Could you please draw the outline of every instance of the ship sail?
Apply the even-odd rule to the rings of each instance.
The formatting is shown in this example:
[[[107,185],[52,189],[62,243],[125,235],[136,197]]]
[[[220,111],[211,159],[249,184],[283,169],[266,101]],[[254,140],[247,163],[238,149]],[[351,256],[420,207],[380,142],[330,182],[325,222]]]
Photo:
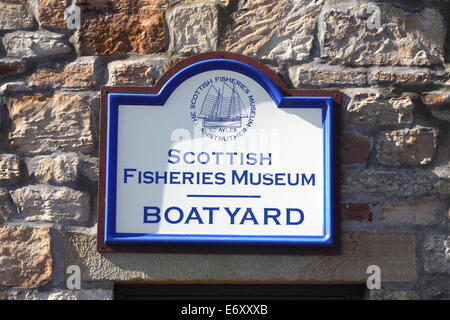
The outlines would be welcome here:
[[[235,85],[231,86],[224,82],[221,90],[219,90],[213,85],[209,88],[205,97],[198,117],[204,119],[204,127],[241,127],[241,119],[248,117],[248,116],[239,94],[235,88]]]

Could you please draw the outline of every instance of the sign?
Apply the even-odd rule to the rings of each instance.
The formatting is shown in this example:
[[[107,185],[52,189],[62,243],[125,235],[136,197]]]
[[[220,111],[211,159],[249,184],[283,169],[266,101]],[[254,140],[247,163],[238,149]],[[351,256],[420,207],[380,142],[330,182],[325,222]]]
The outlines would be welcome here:
[[[334,245],[333,214],[334,206],[333,177],[333,100],[331,96],[285,96],[277,85],[263,72],[249,64],[230,59],[205,59],[185,66],[176,72],[159,88],[152,88],[151,93],[142,93],[144,88],[124,89],[104,88],[102,99],[101,168],[99,220],[104,228],[102,241],[105,245],[130,244],[184,244],[296,246],[300,245],[329,246]]]

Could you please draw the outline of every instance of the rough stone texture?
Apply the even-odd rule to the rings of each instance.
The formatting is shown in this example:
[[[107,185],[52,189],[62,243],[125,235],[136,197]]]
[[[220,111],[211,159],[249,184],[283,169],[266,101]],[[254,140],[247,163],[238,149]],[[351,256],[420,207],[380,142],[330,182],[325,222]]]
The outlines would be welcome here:
[[[20,152],[33,154],[63,151],[68,152],[72,151],[87,152],[93,151],[94,147],[94,143],[93,134],[91,130],[91,114],[89,106],[84,100],[82,96],[76,95],[71,96],[55,94],[53,97],[43,96],[26,96],[8,99],[8,105],[11,122],[11,129],[9,136],[12,148]]]
[[[19,58],[39,58],[67,53],[71,51],[71,50],[67,43],[63,41],[64,35],[48,31],[17,31],[15,32],[6,34],[3,38],[3,44],[6,50],[8,57]]]
[[[82,177],[86,178],[92,182],[96,182],[98,181],[99,169],[99,160],[98,158],[82,154],[78,154],[80,155],[78,156],[80,165],[79,166],[79,170],[81,174]]]
[[[442,276],[434,276],[427,278],[424,287],[424,299],[443,300],[450,300],[450,278],[447,274]]]
[[[348,193],[362,193],[360,192],[370,193],[379,192],[387,194],[394,194],[399,198],[411,196],[416,196],[426,194],[446,194],[450,188],[450,177],[441,177],[432,171],[422,171],[408,170],[398,171],[369,169],[364,171],[347,170],[342,173],[341,191]]]
[[[40,285],[48,281],[52,275],[52,257],[50,249],[50,228],[7,227],[0,227],[0,285],[5,286],[33,286]]]
[[[374,70],[368,74],[368,81],[370,85],[389,85],[394,84],[419,86],[432,84],[441,85],[450,84],[450,76],[449,72],[443,71],[435,71],[428,69],[416,69],[401,67],[387,67],[381,70]]]
[[[440,90],[427,93],[423,96],[423,102],[427,107],[430,111],[432,115],[438,119],[450,122],[450,88]]]
[[[82,0],[77,2],[81,9],[81,25],[78,43],[80,54],[85,56],[98,55],[103,56],[124,53],[132,53],[149,54],[163,52],[166,48],[165,42],[164,21],[164,0],[126,0],[90,2],[86,0]]]
[[[39,156],[28,158],[25,160],[28,170],[29,175],[33,177],[40,182],[56,184],[71,184],[77,181],[79,160],[77,154],[56,154],[49,156]]]
[[[7,30],[26,29],[34,27],[34,20],[29,7],[27,3],[23,1],[18,3],[13,3],[2,1],[0,4],[0,30]]]
[[[355,164],[364,165],[370,151],[372,147],[372,139],[368,137],[355,133],[347,133],[341,135],[341,154],[340,152],[341,160],[341,165],[350,165]]]
[[[360,86],[365,86],[367,83],[367,74],[363,71],[349,71],[343,68],[332,66],[326,66],[318,65],[314,64],[306,64],[299,66],[290,67],[288,71],[290,80],[295,88],[318,88],[337,87]]]
[[[409,233],[380,233],[376,234],[363,232],[343,233],[343,254],[336,256],[311,256],[249,255],[236,255],[168,254],[99,254],[96,250],[96,236],[78,233],[68,233],[65,260],[66,266],[73,264],[81,266],[82,281],[97,280],[115,280],[190,281],[360,281],[367,281],[367,266],[375,264],[381,267],[384,281],[416,281],[415,243],[414,235]]]
[[[0,182],[16,182],[20,175],[20,159],[17,155],[13,154],[0,154]]]
[[[8,218],[12,216],[17,214],[17,211],[11,200],[10,196],[8,191],[2,188],[0,188],[0,225],[2,221],[3,222],[7,221]]]
[[[450,273],[450,236],[446,235],[430,235],[426,237],[424,244],[424,270],[427,272]]]
[[[5,76],[18,74],[23,73],[25,69],[25,65],[24,61],[20,59],[15,59],[8,58],[4,59],[0,59],[0,80],[2,80]]]
[[[159,56],[152,57],[133,57],[129,59],[115,61],[108,64],[108,72],[109,76],[108,85],[114,86],[118,85],[145,86],[150,86],[154,84],[156,80],[160,78],[163,73],[164,68],[169,64],[169,60]]]
[[[376,290],[377,289],[373,290],[370,290],[369,297],[370,300],[419,300],[419,298],[418,294],[414,291],[408,290],[410,291],[390,291],[382,289]]]
[[[169,30],[170,41],[169,52],[173,53],[188,54],[194,54],[202,52],[213,51],[217,50],[218,40],[218,7],[213,4],[191,4],[189,5],[178,5],[168,11],[166,15],[166,19]]]
[[[64,27],[66,24],[65,15],[65,11],[67,7],[65,0],[37,0],[37,20],[41,26],[60,27]]]
[[[439,203],[438,202],[420,201],[416,201],[414,202],[385,202],[382,207],[383,211],[380,220],[384,223],[398,224],[404,223],[424,225],[428,225],[436,223],[436,209]]]
[[[50,291],[45,291],[41,292],[37,290],[25,291],[13,291],[8,293],[6,298],[9,300],[113,300],[113,294],[112,290],[108,289],[81,289],[77,290],[59,289],[54,289]]]
[[[35,73],[26,79],[27,86],[51,88],[59,89],[62,88],[73,89],[80,88],[87,89],[96,87],[97,81],[95,73],[96,66],[98,59],[95,57],[82,57],[73,62],[68,64],[62,68],[56,69],[40,69]]]
[[[331,9],[323,14],[323,22],[320,28],[322,32],[321,37],[321,56],[328,59],[332,63],[344,63],[348,65],[364,66],[371,65],[414,65],[423,66],[444,64],[444,42],[446,33],[442,17],[437,10],[427,8],[417,13],[409,12],[385,2],[383,3],[371,3],[339,9]],[[377,14],[380,18],[379,28],[373,26]]]
[[[347,203],[341,205],[341,218],[344,220],[370,221],[372,221],[372,214],[370,209],[370,205],[367,203]]]
[[[319,14],[323,1],[300,0],[296,1],[282,0],[278,1],[266,0],[257,0],[253,1],[238,1],[237,10],[232,16],[233,22],[223,43],[223,48],[228,51],[236,52],[263,60],[282,61],[292,60],[298,62],[306,61],[311,55],[314,44],[314,36]]]
[[[59,222],[63,221],[72,222],[85,222],[89,219],[90,205],[90,198],[88,193],[74,190],[66,187],[60,187],[45,185],[33,185],[14,190],[11,193],[12,199],[17,206],[21,215],[26,216],[25,221],[52,221]]]
[[[431,162],[435,154],[437,146],[436,136],[437,136],[436,130],[431,128],[419,128],[418,127],[411,129],[405,129],[386,132],[382,132],[380,142],[377,147],[377,158],[380,163],[390,165],[425,165]]]
[[[355,94],[352,98],[347,109],[346,122],[352,124],[366,126],[382,125],[405,124],[411,124],[413,120],[413,115],[414,103],[412,102],[410,97],[386,98],[378,94]]]

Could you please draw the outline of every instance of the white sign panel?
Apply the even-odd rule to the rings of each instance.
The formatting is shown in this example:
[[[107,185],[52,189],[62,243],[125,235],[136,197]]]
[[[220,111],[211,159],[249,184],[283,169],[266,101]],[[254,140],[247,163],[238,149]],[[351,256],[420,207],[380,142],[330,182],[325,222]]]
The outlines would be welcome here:
[[[109,94],[107,147],[105,243],[232,243],[293,245],[298,244],[332,244],[331,98],[295,97],[283,97],[275,85],[260,71],[241,63],[227,60],[216,62],[205,61],[192,65],[175,75],[158,94]]]

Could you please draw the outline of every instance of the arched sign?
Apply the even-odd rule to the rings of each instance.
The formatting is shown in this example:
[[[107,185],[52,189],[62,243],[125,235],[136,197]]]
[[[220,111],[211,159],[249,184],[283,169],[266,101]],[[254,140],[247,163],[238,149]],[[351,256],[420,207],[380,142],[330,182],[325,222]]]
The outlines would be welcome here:
[[[230,59],[211,54],[189,59],[173,69],[153,88],[102,87],[100,150],[99,213],[99,251],[112,251],[116,248],[136,248],[185,246],[278,247],[309,247],[336,248],[336,202],[334,154],[336,150],[335,117],[337,96],[335,91],[322,92],[322,96],[314,95],[294,95],[274,80],[276,76],[248,58]]]

